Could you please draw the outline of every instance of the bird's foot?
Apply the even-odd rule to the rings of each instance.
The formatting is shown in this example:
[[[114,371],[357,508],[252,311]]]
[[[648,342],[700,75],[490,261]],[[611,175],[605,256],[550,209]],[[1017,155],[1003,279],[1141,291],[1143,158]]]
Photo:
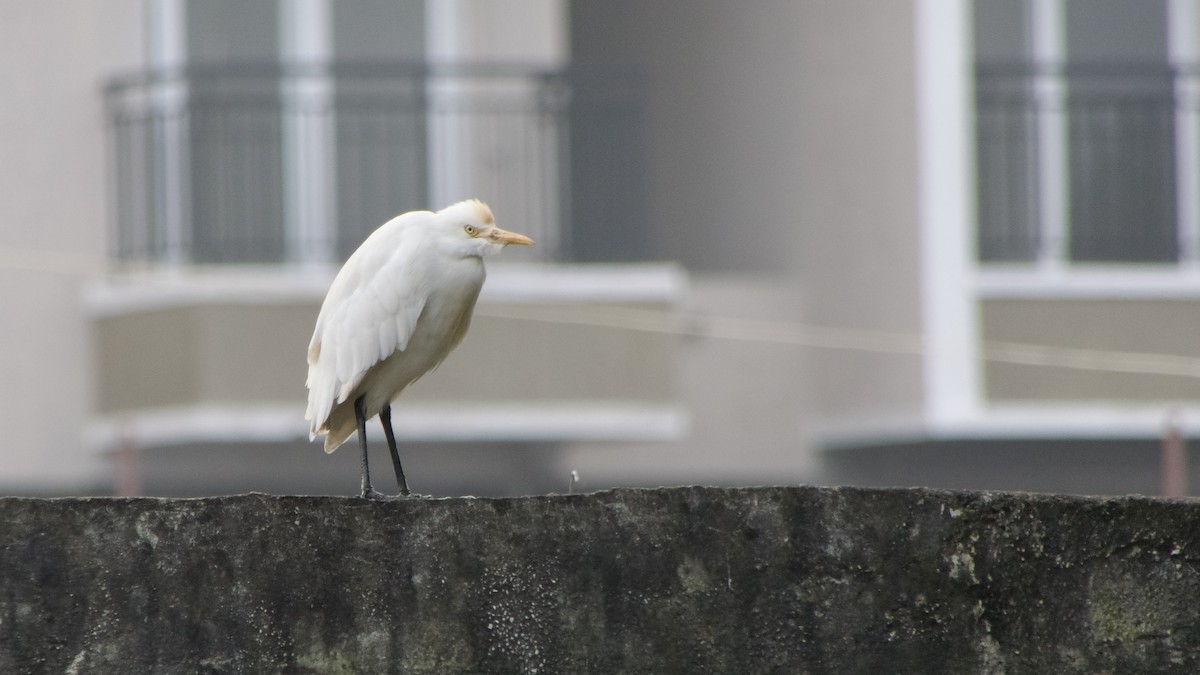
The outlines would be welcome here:
[[[400,495],[387,495],[378,491],[373,488],[367,488],[361,492],[360,496],[364,499],[375,501],[394,501],[403,497]]]
[[[369,488],[362,492],[360,496],[365,499],[376,501],[394,501],[412,498],[422,499],[425,498],[432,498],[432,495],[424,495],[415,493],[405,490],[396,495],[387,495],[378,491],[373,488]]]

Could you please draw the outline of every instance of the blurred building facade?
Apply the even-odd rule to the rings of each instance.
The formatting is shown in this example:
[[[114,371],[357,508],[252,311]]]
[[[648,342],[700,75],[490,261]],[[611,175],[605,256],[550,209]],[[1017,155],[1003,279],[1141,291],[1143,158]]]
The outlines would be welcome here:
[[[492,204],[502,225],[535,236],[540,246],[494,258],[472,332],[450,360],[402,395],[395,417],[413,489],[438,494],[508,494],[567,490],[574,471],[583,490],[618,485],[830,482],[1100,492],[1156,491],[1159,442],[1168,419],[1194,431],[1200,388],[1200,150],[1200,0],[1048,0],[694,3],[439,0],[293,1],[126,0],[95,8],[54,1],[0,8],[14,102],[0,131],[9,152],[0,208],[0,321],[9,386],[0,391],[11,434],[0,473],[0,490],[11,493],[134,492],[192,494],[249,491],[353,493],[357,453],[324,454],[305,437],[303,355],[322,296],[339,264],[369,231],[395,213],[478,196]]]

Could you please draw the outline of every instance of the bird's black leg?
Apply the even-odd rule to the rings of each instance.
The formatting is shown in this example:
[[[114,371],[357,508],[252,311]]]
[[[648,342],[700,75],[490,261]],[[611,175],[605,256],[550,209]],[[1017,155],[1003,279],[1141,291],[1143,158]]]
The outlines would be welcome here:
[[[384,406],[379,415],[387,440],[399,489],[402,496],[409,496],[410,492],[406,480],[401,464],[391,422],[391,413],[390,404]]]
[[[361,497],[369,499],[382,499],[386,497],[372,488],[369,472],[366,430],[366,418],[364,409],[365,403],[365,396],[361,396],[354,401],[354,406],[361,451]]]

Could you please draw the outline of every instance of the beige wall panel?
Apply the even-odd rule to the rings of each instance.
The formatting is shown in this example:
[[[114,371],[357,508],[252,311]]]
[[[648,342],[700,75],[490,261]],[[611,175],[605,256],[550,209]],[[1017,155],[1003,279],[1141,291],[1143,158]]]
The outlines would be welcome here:
[[[202,306],[190,310],[197,328],[196,365],[198,400],[214,402],[284,402],[305,400],[306,352],[319,307],[307,304]]]
[[[476,400],[580,400],[667,401],[672,395],[672,351],[679,338],[624,329],[481,316],[475,318],[470,331],[458,349],[436,370],[411,388],[405,396],[417,400],[455,400],[461,398]],[[542,305],[537,308],[553,319],[555,306]],[[578,313],[581,306],[558,306],[564,313]]]
[[[94,325],[97,377],[96,411],[105,414],[162,406],[181,405],[195,401],[197,393],[196,351],[198,337],[194,314],[185,308],[165,311],[103,319]]]
[[[1016,299],[984,301],[981,310],[983,339],[987,342],[1011,342],[1079,349],[1200,357],[1200,302],[1192,300],[1063,300]],[[1200,400],[1200,377],[1111,372],[1046,366],[1030,366],[990,362],[985,367],[986,394],[990,401],[1130,401],[1134,402]]]
[[[284,403],[305,401],[306,349],[318,308],[316,304],[209,305],[133,314],[99,320],[96,325],[97,363],[100,369],[98,398],[101,414],[197,403]],[[540,305],[536,308],[548,321],[478,316],[462,345],[436,370],[406,391],[405,400],[438,401],[515,401],[548,400],[557,402],[603,400],[667,402],[673,393],[673,351],[679,338],[624,329],[553,322],[556,311],[577,315],[586,305]]]

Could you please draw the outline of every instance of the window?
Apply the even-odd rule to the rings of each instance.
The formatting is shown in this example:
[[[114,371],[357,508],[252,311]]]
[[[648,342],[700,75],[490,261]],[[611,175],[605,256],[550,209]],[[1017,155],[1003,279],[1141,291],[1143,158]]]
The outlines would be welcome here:
[[[1166,0],[1131,3],[1120,0],[989,0],[975,3],[977,124],[978,250],[980,261],[1032,263],[1049,266],[1078,263],[1174,263],[1195,258],[1194,226],[1180,214],[1180,194],[1195,194],[1196,187],[1180,183],[1195,173],[1196,155],[1179,150],[1178,130],[1196,116],[1195,108],[1181,103],[1175,95],[1188,76],[1179,58],[1181,44],[1168,44],[1168,8]],[[1172,41],[1192,41],[1190,37],[1175,33]]]

